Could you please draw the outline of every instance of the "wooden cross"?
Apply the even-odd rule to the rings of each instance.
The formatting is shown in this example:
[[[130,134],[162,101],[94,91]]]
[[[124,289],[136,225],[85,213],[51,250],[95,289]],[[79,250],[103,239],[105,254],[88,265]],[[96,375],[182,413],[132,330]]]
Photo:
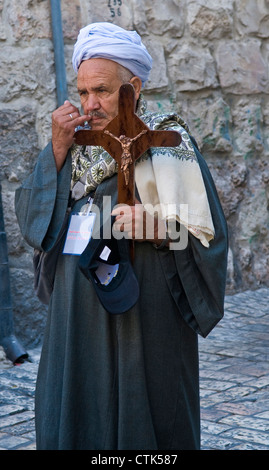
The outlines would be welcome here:
[[[135,113],[135,106],[136,104],[134,86],[128,83],[121,86],[119,92],[119,98],[118,115],[102,130],[97,131],[86,129],[79,130],[75,132],[74,137],[76,144],[83,145],[88,145],[101,146],[115,159],[118,164],[118,204],[135,205],[135,161],[151,147],[171,147],[178,146],[181,141],[181,135],[175,131],[150,130],[146,125]]]
[[[171,147],[178,146],[181,141],[181,137],[179,133],[175,131],[151,131],[145,124],[135,113],[135,98],[133,85],[128,83],[121,86],[119,92],[119,111],[117,116],[102,130],[97,131],[85,129],[79,130],[74,135],[75,142],[80,145],[88,145],[101,146],[117,161],[119,169],[118,174],[118,203],[134,205],[135,201],[135,167],[134,162],[151,147]]]

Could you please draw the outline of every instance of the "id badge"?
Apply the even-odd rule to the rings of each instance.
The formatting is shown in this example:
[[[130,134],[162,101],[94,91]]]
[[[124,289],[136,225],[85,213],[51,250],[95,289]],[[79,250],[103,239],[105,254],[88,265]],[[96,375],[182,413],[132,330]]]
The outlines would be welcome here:
[[[96,215],[95,213],[91,213],[87,214],[79,212],[81,213],[73,213],[71,216],[69,225],[63,250],[63,254],[79,255],[83,252],[91,238]]]

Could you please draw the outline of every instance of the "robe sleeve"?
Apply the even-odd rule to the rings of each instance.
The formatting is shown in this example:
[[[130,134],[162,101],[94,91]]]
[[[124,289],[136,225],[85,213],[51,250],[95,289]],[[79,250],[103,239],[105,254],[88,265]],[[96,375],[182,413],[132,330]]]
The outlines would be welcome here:
[[[70,191],[71,169],[71,158],[69,153],[61,171],[57,173],[51,142],[46,147],[39,155],[33,172],[16,191],[15,198],[15,210],[20,229],[23,237],[30,246],[40,250],[48,251],[53,247],[63,223],[68,203]]]
[[[160,253],[168,284],[170,283],[170,289],[181,314],[192,329],[205,338],[223,316],[224,312],[224,302],[226,283],[227,262],[228,248],[228,238],[227,225],[215,185],[209,170],[205,161],[195,146],[195,150],[202,173],[210,207],[215,230],[215,237],[210,242],[209,248],[204,247],[199,240],[189,233],[188,236],[188,244],[185,249],[173,251],[174,257],[173,262],[166,252]]]

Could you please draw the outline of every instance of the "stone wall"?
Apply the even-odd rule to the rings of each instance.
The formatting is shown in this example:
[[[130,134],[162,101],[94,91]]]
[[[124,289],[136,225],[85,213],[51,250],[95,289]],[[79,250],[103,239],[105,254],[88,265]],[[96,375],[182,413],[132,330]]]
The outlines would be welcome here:
[[[93,21],[110,21],[129,29],[136,29],[141,35],[154,59],[153,72],[144,92],[151,109],[176,110],[187,121],[213,174],[228,222],[230,235],[229,267],[227,293],[269,284],[268,254],[269,142],[268,128],[269,118],[269,1],[263,0],[162,0],[61,0],[69,97],[77,106],[79,102],[76,92],[76,78],[71,66],[73,44],[81,27]],[[47,310],[34,297],[32,286],[32,251],[21,238],[14,213],[14,191],[33,167],[38,152],[50,139],[50,116],[56,105],[56,92],[53,45],[51,37],[50,0],[0,0],[0,27],[1,57],[0,83],[1,120],[0,173],[9,254],[10,272],[16,330],[27,344],[38,342],[42,335]]]

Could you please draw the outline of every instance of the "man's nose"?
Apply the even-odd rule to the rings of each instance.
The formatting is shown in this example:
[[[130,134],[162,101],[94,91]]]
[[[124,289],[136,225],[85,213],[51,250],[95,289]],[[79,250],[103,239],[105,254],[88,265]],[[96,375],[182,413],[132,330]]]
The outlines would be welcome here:
[[[84,113],[87,114],[91,113],[93,111],[100,109],[100,103],[97,96],[93,94],[89,94],[86,101],[83,104]]]

